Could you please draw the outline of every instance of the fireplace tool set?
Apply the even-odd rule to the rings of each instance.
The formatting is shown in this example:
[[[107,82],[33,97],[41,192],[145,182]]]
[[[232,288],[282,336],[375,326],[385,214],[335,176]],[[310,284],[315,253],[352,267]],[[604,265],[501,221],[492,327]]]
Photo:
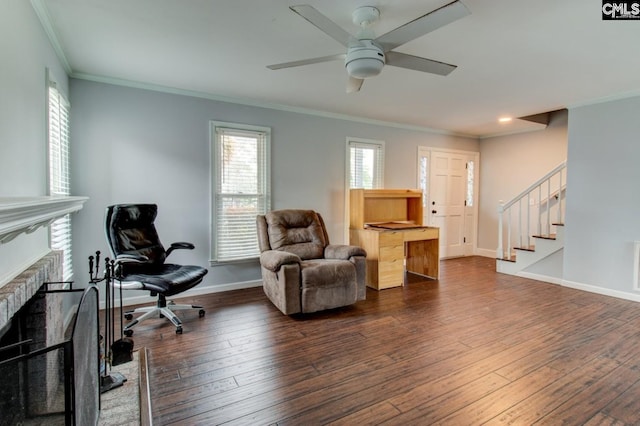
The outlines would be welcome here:
[[[120,337],[115,340],[115,317],[116,313],[114,280],[115,280],[115,262],[108,258],[104,258],[104,272],[100,277],[100,251],[96,251],[95,257],[89,255],[89,267],[90,283],[97,286],[100,282],[105,282],[105,304],[104,317],[105,321],[104,334],[100,336],[100,389],[102,393],[120,386],[127,380],[125,376],[118,372],[109,371],[109,368],[132,360],[134,343],[132,339],[123,335],[123,320],[122,289],[120,288],[119,300],[120,330]]]

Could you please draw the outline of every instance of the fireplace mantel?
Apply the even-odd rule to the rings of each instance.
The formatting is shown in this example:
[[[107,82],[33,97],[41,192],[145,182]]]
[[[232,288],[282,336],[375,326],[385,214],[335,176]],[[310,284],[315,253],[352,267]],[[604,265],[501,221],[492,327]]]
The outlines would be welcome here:
[[[31,233],[43,226],[47,226],[57,219],[67,214],[80,210],[89,197],[71,196],[37,196],[35,197],[0,197],[0,244],[6,243],[23,233]]]

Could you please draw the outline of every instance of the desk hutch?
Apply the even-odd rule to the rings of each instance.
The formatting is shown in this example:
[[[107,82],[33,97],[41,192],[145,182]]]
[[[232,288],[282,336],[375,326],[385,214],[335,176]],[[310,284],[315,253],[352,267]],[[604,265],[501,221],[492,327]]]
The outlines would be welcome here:
[[[366,278],[367,286],[379,290],[404,285],[404,270],[438,280],[439,268],[439,229],[435,227],[422,226],[423,211],[421,190],[408,189],[350,189],[350,244],[361,246],[367,251],[367,271]]]

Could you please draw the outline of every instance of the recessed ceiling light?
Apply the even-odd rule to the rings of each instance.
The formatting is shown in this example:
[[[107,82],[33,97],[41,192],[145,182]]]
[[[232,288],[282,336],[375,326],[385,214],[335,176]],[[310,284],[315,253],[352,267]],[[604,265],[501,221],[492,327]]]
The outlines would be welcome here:
[[[502,117],[497,120],[501,123],[507,123],[512,121],[512,118],[510,117]]]

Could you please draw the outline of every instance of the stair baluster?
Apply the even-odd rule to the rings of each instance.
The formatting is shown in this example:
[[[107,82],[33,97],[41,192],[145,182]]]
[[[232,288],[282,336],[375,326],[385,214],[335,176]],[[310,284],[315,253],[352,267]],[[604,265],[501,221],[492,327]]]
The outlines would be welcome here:
[[[532,221],[535,220],[537,236],[542,236],[546,238],[552,238],[553,225],[564,223],[564,210],[566,183],[566,161],[564,161],[517,196],[505,204],[501,199],[498,206],[498,246],[496,252],[496,258],[504,260],[513,260],[515,256],[515,249],[531,250],[533,246],[531,240],[532,236],[531,229]],[[517,226],[512,222],[513,216],[517,217]],[[553,216],[555,222],[551,221]],[[554,193],[553,188],[557,188]]]

